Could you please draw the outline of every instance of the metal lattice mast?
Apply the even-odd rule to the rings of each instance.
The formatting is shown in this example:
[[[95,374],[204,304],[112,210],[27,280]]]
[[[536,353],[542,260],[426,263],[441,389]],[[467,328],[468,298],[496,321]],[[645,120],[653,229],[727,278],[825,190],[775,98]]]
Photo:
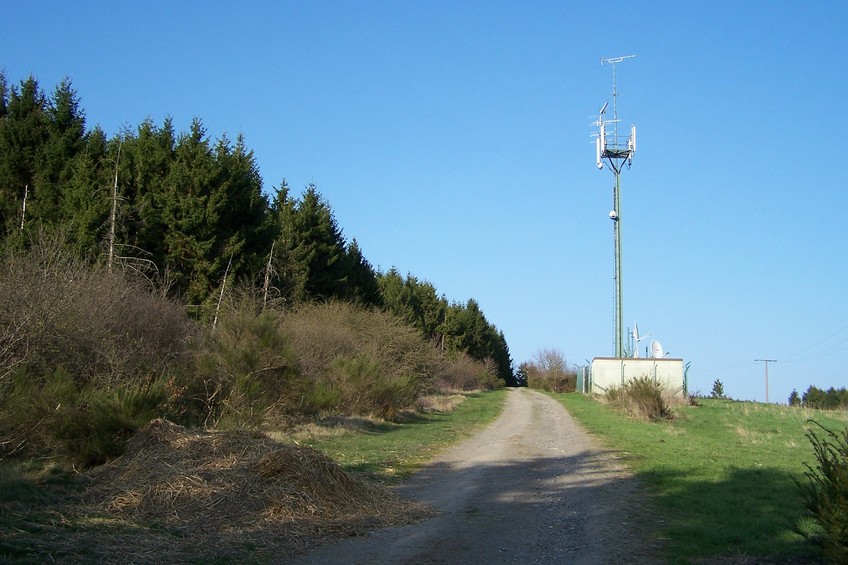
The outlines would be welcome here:
[[[635,126],[631,126],[630,134],[625,143],[620,143],[618,131],[616,65],[626,59],[635,57],[634,54],[620,57],[601,59],[601,64],[608,63],[613,65],[613,120],[603,120],[608,106],[607,102],[601,109],[596,124],[599,129],[596,141],[597,166],[601,170],[606,162],[614,174],[613,209],[609,215],[614,224],[614,355],[619,358],[624,356],[622,272],[620,173],[625,165],[629,168],[636,148]],[[613,124],[613,134],[610,140],[606,133],[606,125]]]

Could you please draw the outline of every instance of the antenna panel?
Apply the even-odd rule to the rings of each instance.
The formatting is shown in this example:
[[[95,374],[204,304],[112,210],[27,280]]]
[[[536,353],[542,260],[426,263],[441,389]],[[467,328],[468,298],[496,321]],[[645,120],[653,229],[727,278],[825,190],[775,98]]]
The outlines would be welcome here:
[[[604,165],[602,161],[602,156],[601,141],[600,137],[596,137],[596,154],[597,168],[602,169]]]

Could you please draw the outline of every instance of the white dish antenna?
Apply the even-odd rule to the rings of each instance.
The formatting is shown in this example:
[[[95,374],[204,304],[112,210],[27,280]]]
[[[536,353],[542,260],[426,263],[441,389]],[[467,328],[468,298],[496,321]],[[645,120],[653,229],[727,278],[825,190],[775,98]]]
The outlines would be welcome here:
[[[650,344],[651,356],[654,358],[661,358],[664,356],[664,352],[663,348],[661,344],[658,340],[652,340]]]

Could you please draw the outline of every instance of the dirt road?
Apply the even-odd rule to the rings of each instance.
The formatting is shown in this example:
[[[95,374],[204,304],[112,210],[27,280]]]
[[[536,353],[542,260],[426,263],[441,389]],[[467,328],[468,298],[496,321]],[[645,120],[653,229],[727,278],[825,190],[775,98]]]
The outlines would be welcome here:
[[[320,547],[293,561],[299,564],[353,563],[410,564],[458,563],[661,563],[657,549],[648,536],[653,526],[650,513],[646,510],[637,484],[613,454],[601,450],[559,403],[544,395],[528,389],[510,389],[504,411],[498,420],[480,433],[449,450],[396,489],[401,495],[425,502],[441,513],[436,517],[419,524],[382,530],[370,535]]]

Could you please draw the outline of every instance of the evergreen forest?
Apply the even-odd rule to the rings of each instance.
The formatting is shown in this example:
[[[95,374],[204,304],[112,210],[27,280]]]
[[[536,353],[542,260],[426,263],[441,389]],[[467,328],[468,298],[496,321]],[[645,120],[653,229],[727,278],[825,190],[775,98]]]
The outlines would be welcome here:
[[[412,334],[427,344],[437,362],[427,372],[443,375],[459,365],[500,385],[513,382],[512,363],[504,334],[488,321],[477,301],[451,302],[431,283],[393,268],[381,273],[370,264],[356,240],[345,238],[329,204],[312,184],[296,195],[284,181],[266,191],[254,156],[243,135],[211,137],[197,117],[186,132],[175,131],[171,118],[158,125],[149,118],[110,137],[97,126],[89,129],[81,100],[68,77],[47,94],[33,76],[12,85],[0,72],[0,239],[4,298],[0,310],[0,411],[18,394],[29,398],[73,386],[79,395],[91,383],[123,390],[124,402],[134,378],[162,384],[166,398],[186,401],[172,409],[213,421],[262,406],[265,415],[278,400],[259,402],[256,396],[269,395],[268,366],[278,367],[288,410],[317,411],[331,406],[351,408],[359,397],[331,385],[344,373],[367,389],[372,376],[388,371],[379,359],[392,359],[393,335]],[[330,330],[346,324],[361,339],[376,325],[395,330],[373,336],[367,351],[361,343],[344,354],[305,354],[304,335],[328,343]],[[161,344],[185,343],[185,349],[139,355],[133,370],[103,354],[104,349],[127,352],[157,334]],[[160,302],[126,312],[98,337],[100,345],[83,344],[88,327],[115,315],[115,304],[145,304],[153,299]],[[161,320],[150,326],[116,329],[114,325],[156,310],[175,333],[168,336]],[[278,364],[247,359],[246,332],[265,350],[277,348]],[[54,343],[75,299],[80,318],[90,317],[84,329],[68,327],[66,341]],[[420,368],[397,370],[407,385]],[[324,316],[329,326],[318,332],[307,326]],[[414,396],[432,388],[432,374],[425,385],[414,385]],[[72,363],[87,347],[93,352],[86,363]],[[101,315],[91,300],[108,301]],[[190,356],[192,365],[167,361]],[[232,370],[238,355],[246,369]],[[320,371],[309,359],[323,359]],[[217,370],[219,377],[202,379]],[[32,306],[41,299],[50,305]]]

